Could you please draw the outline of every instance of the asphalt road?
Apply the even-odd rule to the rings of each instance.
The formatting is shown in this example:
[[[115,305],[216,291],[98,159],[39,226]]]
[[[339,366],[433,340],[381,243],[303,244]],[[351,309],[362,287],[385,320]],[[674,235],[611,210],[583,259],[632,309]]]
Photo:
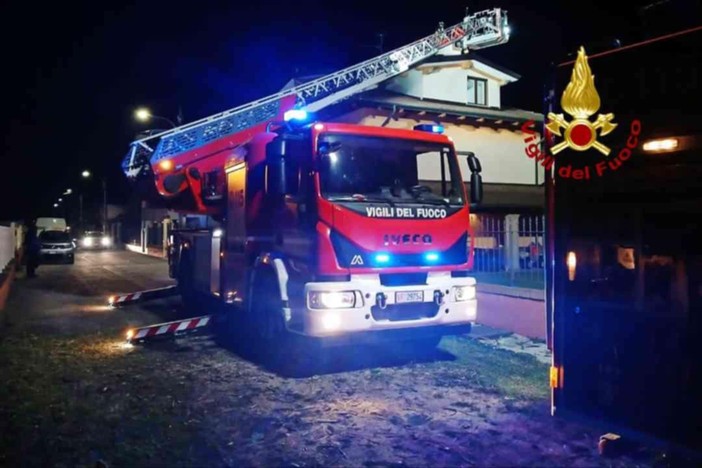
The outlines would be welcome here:
[[[161,322],[176,318],[181,314],[178,299],[160,300],[150,304],[136,305],[120,309],[114,309],[107,306],[107,299],[110,295],[162,287],[175,284],[167,275],[167,265],[164,260],[121,250],[103,251],[79,251],[76,256],[75,264],[42,264],[37,270],[37,278],[26,278],[23,272],[18,275],[7,308],[17,312],[8,314],[6,325],[28,331],[46,334],[77,334],[113,331],[118,334],[123,328]]]

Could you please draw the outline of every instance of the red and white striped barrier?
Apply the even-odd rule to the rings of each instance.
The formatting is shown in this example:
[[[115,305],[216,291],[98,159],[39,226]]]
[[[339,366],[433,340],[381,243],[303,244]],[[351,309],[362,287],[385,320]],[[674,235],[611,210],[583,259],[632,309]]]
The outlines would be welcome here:
[[[199,317],[191,318],[148,326],[127,331],[126,340],[130,343],[142,341],[154,338],[158,338],[165,337],[169,335],[176,336],[197,331],[201,331],[209,325],[212,317],[208,315]]]
[[[113,306],[117,306],[126,302],[136,301],[141,297],[142,293],[140,291],[135,293],[118,296],[112,296],[108,299],[109,305]]]
[[[113,307],[118,307],[131,304],[142,301],[153,299],[166,297],[178,294],[177,286],[167,286],[167,287],[149,290],[135,292],[130,294],[110,296],[108,299],[108,304]]]

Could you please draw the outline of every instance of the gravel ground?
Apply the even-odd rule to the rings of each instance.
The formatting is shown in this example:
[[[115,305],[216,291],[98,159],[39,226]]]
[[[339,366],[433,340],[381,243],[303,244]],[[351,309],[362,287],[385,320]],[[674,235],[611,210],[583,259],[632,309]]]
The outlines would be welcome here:
[[[121,251],[96,254],[80,253],[75,266],[41,266],[37,280],[18,279],[8,306],[6,327],[0,330],[0,466],[123,466],[327,466],[669,466],[669,461],[644,451],[613,459],[599,457],[596,444],[601,431],[549,416],[548,355],[543,344],[517,336],[445,337],[436,351],[422,353],[396,347],[341,348],[316,356],[316,376],[293,378],[257,363],[236,346],[219,343],[207,336],[191,336],[156,345],[132,347],[121,341],[126,327],[174,319],[183,313],[171,299],[120,310],[109,309],[104,305],[107,294],[169,284],[163,263]]]
[[[100,459],[110,466],[593,466],[654,466],[651,454],[606,460],[596,453],[597,435],[584,427],[548,416],[546,365],[529,355],[519,354],[464,337],[445,338],[436,353],[404,353],[339,350],[328,357],[329,364],[317,375],[306,378],[284,377],[246,359],[206,337],[193,336],[157,346],[131,347],[115,341],[113,336],[43,337],[35,335],[12,335],[0,342],[0,371],[5,380],[0,397],[0,461],[7,466],[94,466]]]

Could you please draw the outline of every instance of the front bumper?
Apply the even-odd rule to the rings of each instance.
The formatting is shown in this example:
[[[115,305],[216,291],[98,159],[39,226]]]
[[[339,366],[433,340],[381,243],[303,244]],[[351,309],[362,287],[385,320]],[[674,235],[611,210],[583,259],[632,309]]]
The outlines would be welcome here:
[[[343,335],[367,332],[406,331],[413,329],[429,329],[446,335],[459,330],[469,330],[477,315],[477,302],[474,291],[476,279],[465,277],[452,277],[450,272],[428,273],[426,284],[416,285],[390,286],[381,284],[380,275],[352,275],[350,282],[331,282],[309,283],[305,285],[305,307],[290,310],[286,318],[290,330],[310,337],[338,337]],[[354,308],[332,309],[311,309],[308,298],[312,291],[356,291],[357,302]],[[422,302],[396,303],[396,292],[414,292],[423,291],[423,298]],[[454,287],[472,286],[472,299],[457,301]],[[379,300],[378,294],[384,295],[384,302]],[[437,299],[437,291],[441,297]]]
[[[39,252],[40,257],[46,260],[62,258],[72,258],[74,255],[74,249],[41,249]]]

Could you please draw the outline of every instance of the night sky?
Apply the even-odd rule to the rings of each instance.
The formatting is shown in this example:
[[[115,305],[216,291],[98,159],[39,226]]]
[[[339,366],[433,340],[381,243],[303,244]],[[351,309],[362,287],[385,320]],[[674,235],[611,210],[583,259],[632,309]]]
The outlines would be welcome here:
[[[467,3],[452,0],[440,2],[346,2],[242,2],[222,1],[176,2],[154,1],[128,2],[76,0],[72,2],[4,2],[1,28],[4,62],[2,117],[2,171],[0,221],[52,213],[52,204],[66,188],[100,187],[79,179],[83,168],[107,177],[110,202],[121,202],[129,191],[120,169],[121,160],[136,132],[151,127],[133,121],[134,108],[145,104],[153,113],[175,120],[180,105],[186,123],[278,91],[291,77],[330,72],[376,55],[377,33],[384,33],[386,51],[433,32],[441,20],[448,26],[461,21]],[[699,2],[665,1],[617,2],[613,1],[569,2],[492,0],[470,2],[471,12],[498,6],[508,11],[513,33],[509,44],[484,50],[478,53],[522,75],[521,81],[503,88],[504,105],[540,111],[544,74],[550,61],[559,61],[583,43],[589,54],[611,48],[617,38],[623,45],[653,35],[702,23]],[[644,11],[639,6],[652,4]]]

